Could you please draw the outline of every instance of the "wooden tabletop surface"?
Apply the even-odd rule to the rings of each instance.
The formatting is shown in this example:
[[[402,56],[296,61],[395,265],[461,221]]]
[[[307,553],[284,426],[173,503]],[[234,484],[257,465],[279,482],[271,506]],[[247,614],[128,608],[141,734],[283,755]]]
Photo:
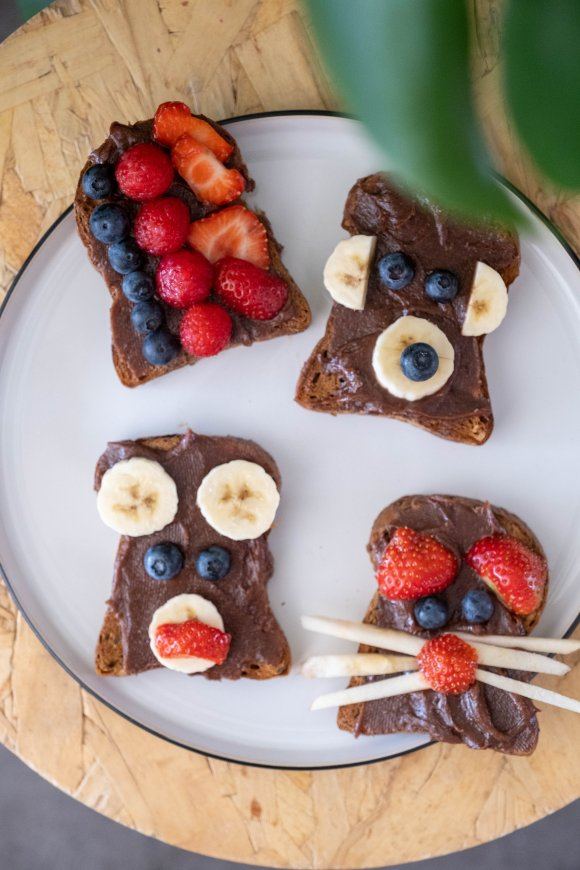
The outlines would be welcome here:
[[[185,849],[251,864],[298,868],[357,868],[396,864],[478,845],[536,820],[578,798],[580,777],[580,718],[553,708],[542,710],[540,747],[532,757],[523,759],[441,745],[383,763],[341,771],[297,772],[262,770],[210,760],[148,735],[84,693],[40,645],[0,585],[0,740],[40,774],[76,798],[114,820]],[[111,120],[133,121],[150,116],[160,101],[177,98],[215,118],[276,109],[337,109],[329,82],[320,66],[299,3],[287,0],[59,0],[0,45],[0,298],[36,241],[71,202],[78,173],[90,148],[103,140]],[[538,178],[515,142],[498,96],[499,0],[476,2],[477,89],[486,131],[503,173],[549,216],[578,251],[580,244],[580,201],[558,193]],[[565,679],[543,678],[541,683],[580,696],[580,667],[576,667]]]

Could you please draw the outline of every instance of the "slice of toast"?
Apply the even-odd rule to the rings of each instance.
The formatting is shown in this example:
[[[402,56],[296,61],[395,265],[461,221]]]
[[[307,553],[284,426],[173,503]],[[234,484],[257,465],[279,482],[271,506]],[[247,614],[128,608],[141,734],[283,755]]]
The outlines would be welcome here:
[[[486,442],[493,428],[493,418],[482,353],[483,337],[465,337],[461,332],[477,261],[483,261],[500,273],[507,286],[514,281],[519,271],[519,248],[516,236],[492,226],[476,228],[455,223],[426,201],[419,202],[401,193],[386,175],[377,174],[358,180],[348,195],[342,225],[352,235],[369,235],[378,237],[364,310],[353,310],[334,303],[322,338],[305,364],[297,385],[296,400],[306,408],[333,414],[356,413],[385,416],[411,423],[446,439],[476,445]],[[372,353],[379,334],[401,316],[409,314],[429,320],[445,333],[455,351],[454,371],[446,384],[435,394],[413,401],[397,398],[379,384],[372,367]],[[381,256],[401,251],[414,263],[415,273],[410,284],[401,291],[390,290],[380,283],[376,266]],[[428,298],[424,291],[425,276],[438,269],[449,270],[459,278],[459,293],[452,302],[438,303]]]
[[[112,123],[108,138],[91,153],[80,174],[74,204],[78,232],[93,265],[100,273],[105,281],[112,300],[110,312],[113,363],[120,380],[125,386],[134,387],[187,365],[193,365],[200,360],[182,350],[168,365],[154,366],[148,363],[141,351],[142,338],[135,333],[130,320],[131,305],[121,290],[122,278],[110,265],[107,255],[107,246],[96,239],[90,231],[89,220],[95,205],[102,203],[87,196],[82,189],[82,178],[86,170],[94,163],[115,165],[124,151],[135,144],[153,141],[153,121],[148,120],[129,125]],[[268,321],[251,320],[232,311],[233,331],[229,347],[244,345],[248,346],[255,342],[302,332],[308,327],[311,317],[308,303],[281,260],[282,247],[274,236],[270,223],[263,213],[255,212],[267,231],[271,271],[285,282],[289,290],[287,303],[277,316]],[[199,200],[183,179],[177,173],[166,195],[178,197],[188,205],[192,222],[205,217],[219,209]],[[241,172],[246,181],[246,192],[251,192],[255,186],[244,163],[236,142],[226,129],[202,115],[195,116],[212,125],[224,139],[233,145],[234,149],[226,165]],[[168,306],[157,299],[163,307],[169,331],[177,336],[183,312]],[[127,211],[131,220],[135,217],[139,204],[118,193],[107,200],[121,203]],[[145,262],[144,271],[154,274],[159,258],[144,253]],[[236,200],[237,204],[246,204],[241,200]]]
[[[429,734],[433,740],[452,743],[463,743],[473,748],[491,748],[508,754],[527,755],[535,749],[539,732],[535,707],[530,700],[476,682],[470,690],[458,695],[446,695],[429,690],[340,708],[337,721],[340,728],[358,735],[371,735],[401,732],[420,732]],[[453,496],[416,496],[403,497],[386,508],[375,519],[368,546],[371,561],[375,570],[395,529],[403,525],[433,535],[461,557],[478,538],[495,533],[503,533],[516,537],[533,550],[544,556],[541,545],[531,530],[515,515],[484,502]],[[366,623],[394,628],[427,638],[446,631],[467,631],[474,635],[489,634],[526,635],[538,621],[546,601],[548,584],[545,588],[543,600],[535,612],[526,617],[520,617],[509,611],[498,599],[494,599],[494,613],[487,623],[478,626],[466,622],[461,612],[461,599],[468,590],[487,587],[463,561],[457,579],[439,596],[446,599],[450,616],[449,621],[441,631],[426,631],[417,625],[413,612],[415,601],[391,601],[376,592],[364,618]],[[530,679],[530,674],[503,672],[518,679]],[[360,685],[365,678],[354,678],[349,685]],[[359,648],[361,652],[377,651],[363,645]]]
[[[95,490],[99,489],[103,474],[118,461],[136,456],[148,458],[160,463],[175,481],[179,499],[178,511],[172,523],[153,535],[121,538],[116,558],[112,593],[99,637],[95,655],[96,672],[102,675],[123,676],[137,673],[161,666],[150,649],[148,631],[153,612],[171,598],[182,593],[195,593],[209,600],[216,606],[224,621],[224,629],[233,636],[227,660],[202,673],[204,677],[215,680],[240,678],[265,679],[286,674],[290,665],[290,650],[286,639],[270,607],[266,585],[273,572],[273,560],[267,544],[268,532],[254,540],[234,541],[219,534],[206,522],[196,504],[196,492],[204,476],[215,466],[236,459],[244,459],[261,465],[280,487],[280,474],[272,457],[253,442],[229,437],[207,437],[189,431],[185,434],[111,443],[96,465]],[[149,546],[169,540],[179,545],[185,557],[184,567],[176,577],[168,581],[152,580],[143,568],[144,555]],[[223,546],[230,552],[231,569],[224,579],[215,582],[203,579],[196,573],[195,560],[197,553],[213,545]]]

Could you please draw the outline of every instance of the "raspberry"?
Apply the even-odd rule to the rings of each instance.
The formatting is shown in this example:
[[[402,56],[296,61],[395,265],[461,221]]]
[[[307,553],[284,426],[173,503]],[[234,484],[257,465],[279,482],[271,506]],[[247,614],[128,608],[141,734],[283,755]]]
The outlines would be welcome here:
[[[454,634],[444,634],[425,642],[417,657],[420,669],[432,690],[448,694],[458,694],[468,690],[476,681],[477,654],[474,648]]]
[[[174,172],[171,160],[167,152],[152,143],[137,143],[125,151],[118,162],[115,169],[115,175],[119,188],[123,194],[132,199],[139,201],[154,199],[164,194],[173,182]]]
[[[233,257],[225,257],[216,263],[216,277],[215,286],[216,292],[226,305],[234,311],[254,320],[269,320],[275,317],[285,305],[288,297],[288,287],[280,278],[246,261]]]
[[[168,623],[159,625],[155,633],[155,645],[159,655],[165,658],[173,658],[196,657],[207,659],[219,665],[225,661],[229,651],[231,640],[231,635],[197,620],[193,619],[180,623]]]
[[[159,263],[156,272],[156,285],[159,296],[165,303],[174,308],[185,309],[196,303],[204,300],[209,296],[213,281],[213,267],[201,253],[187,250],[180,250],[163,256]]]
[[[417,532],[407,527],[399,527],[393,534],[377,569],[377,577],[380,593],[390,600],[406,600],[420,598],[440,592],[449,586],[456,576],[458,568],[458,560],[454,554],[431,536]]]
[[[216,303],[208,302],[194,305],[184,314],[180,326],[180,338],[182,346],[187,353],[197,357],[203,357],[216,355],[227,346],[231,337],[233,325],[231,317],[225,309]]]
[[[144,203],[140,208],[134,222],[133,231],[136,242],[141,248],[149,253],[157,256],[177,251],[183,246],[188,233],[190,216],[188,207],[182,200],[175,197],[164,197]]]

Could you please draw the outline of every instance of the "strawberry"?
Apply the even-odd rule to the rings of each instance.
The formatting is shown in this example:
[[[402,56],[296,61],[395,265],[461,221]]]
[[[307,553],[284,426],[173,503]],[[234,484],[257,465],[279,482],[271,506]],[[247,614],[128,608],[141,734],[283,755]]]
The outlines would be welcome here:
[[[229,651],[231,640],[231,635],[197,620],[192,619],[179,623],[166,623],[158,626],[155,633],[155,644],[158,654],[165,658],[173,658],[196,657],[207,659],[217,664],[222,664],[226,659]]]
[[[223,209],[205,218],[195,221],[191,224],[188,241],[192,248],[201,251],[212,263],[229,255],[244,260],[266,270],[270,264],[267,232],[265,226],[254,213],[242,205],[235,205]]]
[[[119,188],[123,194],[132,199],[142,201],[153,199],[165,193],[172,183],[174,175],[173,167],[168,154],[161,148],[152,143],[137,143],[125,151],[118,162],[115,169],[115,175]]]
[[[189,135],[185,135],[178,139],[172,149],[172,161],[176,170],[184,179],[199,199],[212,205],[223,205],[239,197],[245,189],[245,178],[235,169],[228,169],[223,166],[210,149],[198,142]]]
[[[166,255],[159,262],[155,276],[157,292],[161,299],[168,305],[175,308],[183,309],[188,308],[195,303],[203,301],[209,296],[213,281],[213,267],[200,252],[183,249]]]
[[[187,353],[197,357],[204,357],[216,355],[227,346],[231,337],[233,326],[232,320],[228,312],[217,303],[206,302],[193,305],[184,315],[180,324],[180,338],[182,346]]]
[[[510,610],[519,615],[529,615],[539,608],[543,599],[547,578],[547,564],[544,558],[514,537],[499,534],[495,534],[480,539],[474,543],[466,555],[465,559],[467,563],[492,590]]]
[[[423,533],[419,533],[407,527],[400,527],[395,530],[379,564],[376,575],[380,593],[391,600],[406,600],[419,598],[440,592],[451,584],[458,571],[458,560],[454,554],[434,538]]]
[[[444,634],[426,641],[417,656],[420,669],[432,690],[448,694],[458,694],[468,690],[476,682],[477,654],[474,648],[454,634]]]
[[[140,208],[134,221],[133,232],[137,244],[144,250],[153,255],[162,255],[176,251],[182,247],[186,239],[189,228],[190,216],[189,210],[185,202],[176,197],[164,197],[144,203]]]
[[[270,320],[276,316],[285,305],[288,297],[288,288],[282,279],[246,261],[233,257],[226,257],[216,263],[215,291],[222,301],[232,310],[249,318],[257,320]]]
[[[153,128],[153,135],[155,140],[162,145],[172,148],[181,136],[188,135],[211,150],[221,162],[225,163],[235,148],[219,134],[210,123],[194,116],[186,104],[179,102],[165,102],[160,105],[155,114]]]

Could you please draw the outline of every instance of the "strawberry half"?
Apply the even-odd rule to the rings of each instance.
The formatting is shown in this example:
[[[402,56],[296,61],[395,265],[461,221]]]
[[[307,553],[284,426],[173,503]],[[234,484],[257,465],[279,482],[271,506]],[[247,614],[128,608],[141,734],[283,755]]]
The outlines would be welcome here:
[[[186,104],[179,102],[165,102],[160,105],[155,114],[153,125],[153,137],[159,143],[171,149],[182,135],[188,135],[211,150],[221,162],[225,163],[234,150],[233,144],[224,139],[214,128],[210,123],[194,116]]]
[[[209,148],[201,144],[189,135],[183,135],[174,145],[171,153],[173,165],[177,171],[184,179],[199,199],[213,205],[223,205],[239,197],[245,189],[245,178],[235,169],[226,169]]]
[[[215,265],[215,291],[219,298],[232,310],[248,318],[263,321],[272,319],[282,310],[288,298],[288,287],[280,277],[239,258],[225,257]]]
[[[197,620],[193,619],[178,623],[168,623],[158,626],[155,633],[155,646],[160,656],[166,658],[174,658],[197,657],[207,659],[217,664],[222,664],[228,656],[231,640],[231,635]]]
[[[448,694],[458,694],[468,690],[476,682],[477,654],[474,648],[454,634],[443,634],[425,642],[417,657],[420,669],[432,690]]]
[[[496,534],[479,539],[470,549],[465,558],[466,562],[493,591],[509,610],[520,615],[529,615],[539,608],[543,600],[547,578],[547,564],[544,558],[517,539],[506,535]]]
[[[201,252],[210,262],[214,263],[227,256],[235,257],[249,262],[263,269],[268,269],[270,262],[267,231],[264,225],[254,213],[242,205],[234,205],[217,212],[205,218],[192,222],[187,240],[191,247]]]
[[[458,570],[458,561],[455,555],[434,538],[423,533],[419,533],[407,527],[400,527],[394,532],[379,564],[376,575],[380,593],[387,598],[393,600],[410,600],[441,592],[453,582]]]

